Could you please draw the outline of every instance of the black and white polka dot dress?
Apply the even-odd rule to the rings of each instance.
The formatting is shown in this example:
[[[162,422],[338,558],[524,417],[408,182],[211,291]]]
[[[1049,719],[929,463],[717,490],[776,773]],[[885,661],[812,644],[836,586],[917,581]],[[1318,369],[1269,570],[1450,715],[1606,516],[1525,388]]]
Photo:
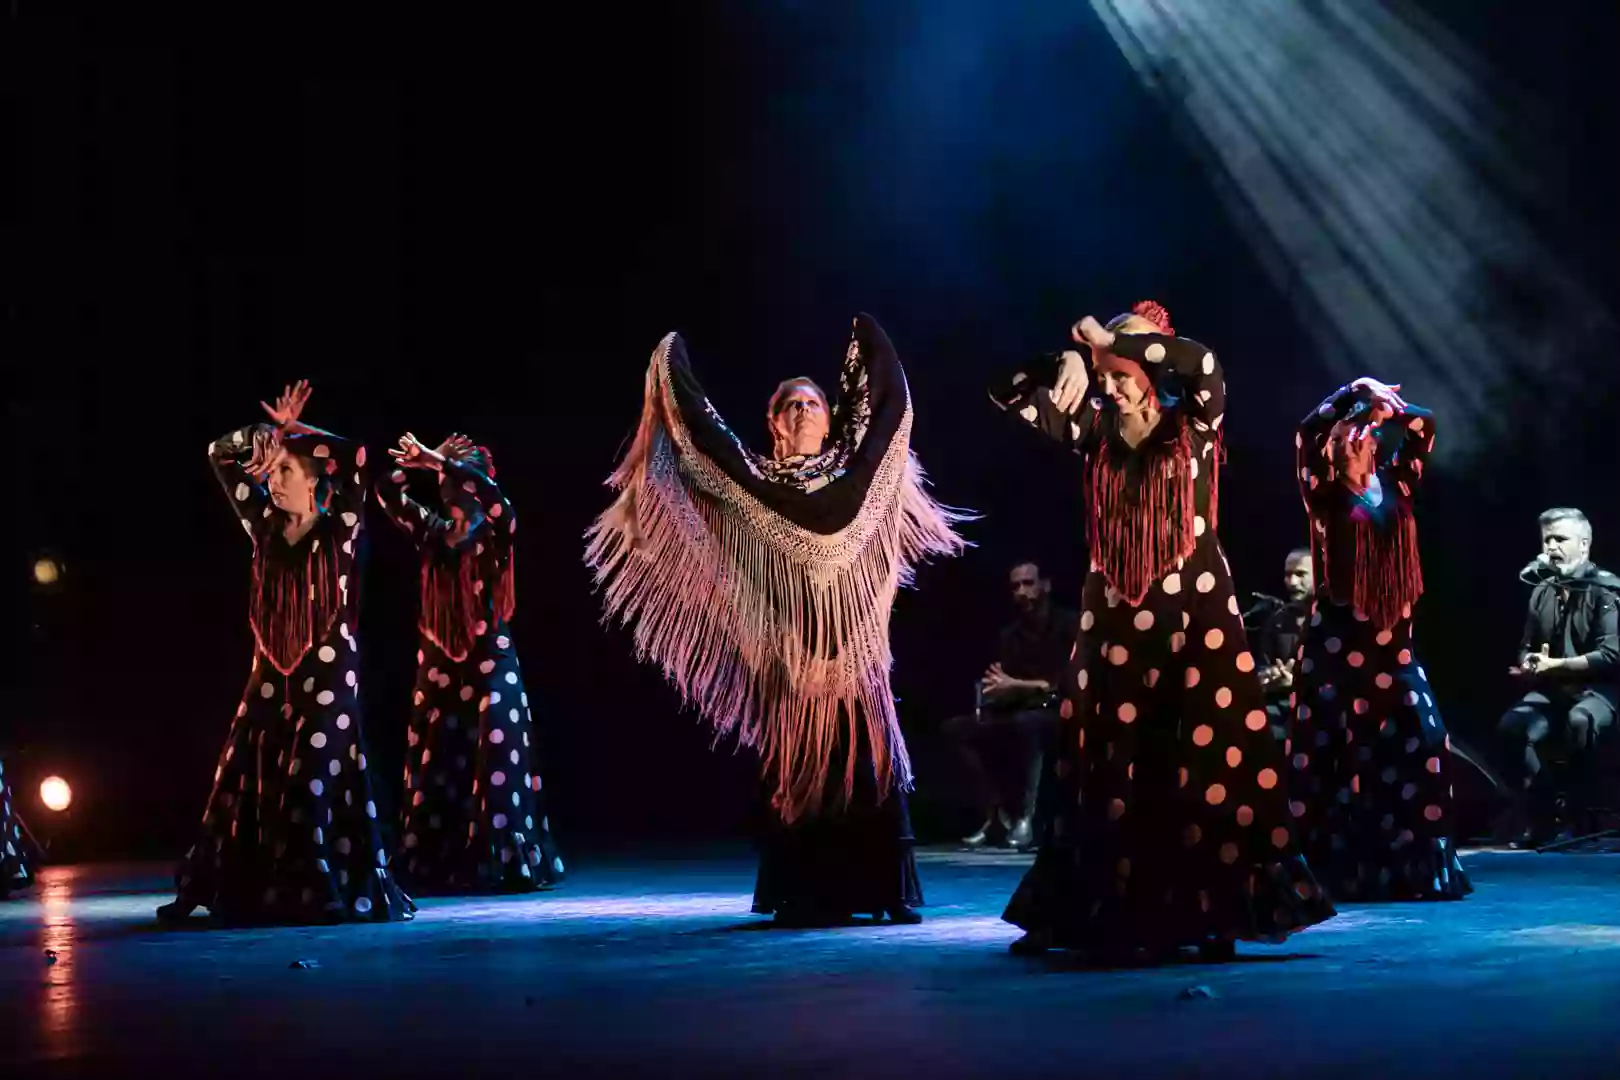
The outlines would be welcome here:
[[[1060,745],[1043,798],[1050,812],[1036,861],[1010,902],[1003,918],[1062,947],[1100,950],[1165,949],[1238,940],[1275,941],[1334,915],[1296,845],[1284,788],[1285,758],[1269,727],[1260,686],[1216,528],[1220,424],[1224,409],[1222,374],[1212,354],[1195,342],[1153,335],[1120,335],[1111,351],[1155,374],[1160,391],[1179,395],[1148,439],[1133,449],[1119,437],[1116,414],[1094,395],[1071,417],[1058,412],[1049,399],[1057,364],[1023,371],[991,397],[1026,421],[1070,447],[1083,458],[1090,515],[1091,570],[1084,586],[1080,633],[1064,688]]]
[[[378,504],[416,542],[422,562],[418,665],[409,730],[401,843],[394,865],[410,889],[423,893],[487,890],[524,891],[554,886],[564,878],[564,865],[546,811],[530,704],[511,634],[515,518],[511,505],[489,475],[465,463],[448,462],[438,491],[442,512],[411,497],[404,471],[394,471],[378,487]]]
[[[416,909],[391,876],[360,724],[358,560],[366,488],[364,448],[325,434],[288,437],[287,444],[326,466],[323,484],[332,494],[316,525],[297,543],[288,544],[267,490],[245,471],[255,428],[228,433],[210,447],[210,459],[254,547],[253,601],[249,612],[256,643],[249,680],[222,752],[199,837],[177,871],[179,914],[201,906],[227,924],[409,919]]]
[[[1295,683],[1290,786],[1306,854],[1319,879],[1337,901],[1460,899],[1473,890],[1455,849],[1451,758],[1448,738],[1414,642],[1412,607],[1423,590],[1412,504],[1435,436],[1434,416],[1418,408],[1384,421],[1378,497],[1357,496],[1341,484],[1325,452],[1329,431],[1363,399],[1346,387],[1307,416],[1296,439],[1300,484],[1310,520],[1318,593],[1301,648]]]
[[[5,772],[4,763],[0,761],[0,899],[8,898],[10,894],[28,888],[32,883],[32,874],[27,864],[20,824],[13,812],[10,782]]]

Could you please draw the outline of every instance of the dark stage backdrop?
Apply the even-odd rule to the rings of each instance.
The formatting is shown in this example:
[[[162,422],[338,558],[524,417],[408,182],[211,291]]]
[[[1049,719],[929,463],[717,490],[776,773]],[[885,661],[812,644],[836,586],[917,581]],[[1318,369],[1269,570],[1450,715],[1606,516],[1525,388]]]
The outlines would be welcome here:
[[[917,447],[944,500],[985,512],[966,559],[926,570],[895,610],[896,686],[919,755],[988,660],[1009,562],[1039,559],[1072,604],[1084,568],[1076,471],[988,406],[982,386],[1001,366],[1061,345],[1069,322],[1153,295],[1226,360],[1231,402],[1221,533],[1241,588],[1273,589],[1284,553],[1305,535],[1291,474],[1292,424],[1333,385],[1189,153],[1094,19],[1050,33],[1052,4],[999,2],[984,34],[943,33],[967,4],[872,2],[549,6],[544,20],[382,18],[374,22],[76,21],[21,13],[1,34],[6,409],[10,488],[0,749],[13,776],[68,775],[80,793],[66,834],[101,852],[178,853],[188,840],[249,664],[247,548],[204,462],[204,445],[299,376],[315,383],[310,421],[367,440],[376,456],[407,427],[433,441],[454,427],[490,445],[521,519],[517,634],[541,731],[553,823],[563,845],[735,834],[743,828],[757,782],[751,757],[718,752],[617,630],[602,630],[581,555],[581,532],[607,499],[601,484],[635,421],[647,354],[666,330],[681,330],[718,405],[747,432],[779,378],[800,373],[831,379],[854,313],[872,311],[892,334],[913,380]],[[1434,474],[1421,512],[1430,590],[1420,622],[1431,676],[1455,730],[1484,733],[1502,707],[1525,595],[1512,574],[1534,550],[1534,514],[1553,502],[1585,505],[1615,563],[1614,425],[1528,387],[1522,438],[1468,469]],[[1548,149],[1575,179],[1547,236],[1604,288],[1617,237],[1609,172],[1596,155],[1614,131],[1613,97],[1589,86],[1616,35],[1589,4],[1581,34],[1459,4],[1461,33],[1569,115],[1584,139]],[[413,655],[414,567],[406,547],[379,516],[370,531],[364,628],[367,736],[388,788],[397,791]],[[67,567],[56,588],[35,588],[28,567],[46,553]],[[1561,425],[1574,450],[1553,461],[1535,450],[1547,426]],[[1403,357],[1376,356],[1368,372],[1398,381]]]

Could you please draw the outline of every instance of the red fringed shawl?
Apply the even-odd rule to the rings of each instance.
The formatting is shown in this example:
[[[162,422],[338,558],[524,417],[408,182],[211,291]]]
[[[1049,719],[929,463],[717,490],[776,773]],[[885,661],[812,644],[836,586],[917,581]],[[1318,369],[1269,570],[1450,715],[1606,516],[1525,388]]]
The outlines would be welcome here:
[[[1089,507],[1088,539],[1092,559],[1109,583],[1131,606],[1141,603],[1154,582],[1168,574],[1178,562],[1191,555],[1199,538],[1195,527],[1197,462],[1185,418],[1177,416],[1173,421],[1179,426],[1174,440],[1148,459],[1140,470],[1131,470],[1111,456],[1109,439],[1104,439],[1092,459],[1087,481]],[[1207,459],[1210,468],[1207,530],[1217,527],[1220,446],[1216,435],[1216,445]]]
[[[457,549],[453,563],[444,562],[437,552],[430,549],[425,552],[421,565],[419,631],[455,662],[465,661],[491,613],[496,626],[509,620],[515,611],[515,554],[507,551],[493,586],[492,608],[486,608],[482,596],[484,578],[481,563],[482,544]]]
[[[1378,630],[1390,630],[1402,619],[1411,618],[1412,608],[1424,591],[1415,517],[1408,501],[1397,500],[1391,510],[1392,520],[1382,529],[1364,507],[1356,506],[1349,515],[1355,546],[1351,597],[1349,601],[1354,612],[1365,615]],[[1313,552],[1333,602],[1342,604],[1347,601],[1334,588],[1333,568],[1329,562],[1329,546],[1325,531],[1312,527]]]
[[[342,607],[337,563],[332,546],[320,535],[313,537],[305,557],[273,558],[270,551],[274,538],[260,538],[254,554],[250,622],[258,649],[283,676],[292,674],[315,643],[325,638]]]

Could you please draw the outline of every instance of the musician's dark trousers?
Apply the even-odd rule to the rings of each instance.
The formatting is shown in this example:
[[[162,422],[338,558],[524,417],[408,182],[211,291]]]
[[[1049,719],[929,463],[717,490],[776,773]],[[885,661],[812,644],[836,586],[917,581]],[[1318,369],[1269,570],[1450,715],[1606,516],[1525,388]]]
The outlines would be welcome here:
[[[1057,731],[1058,719],[1056,709],[994,710],[986,708],[978,715],[955,716],[944,724],[943,733],[956,749],[970,781],[974,805],[979,809],[1000,810],[1017,820],[1033,814],[1040,758]]]
[[[1550,736],[1562,737],[1569,747],[1570,769],[1567,795],[1579,805],[1591,805],[1599,778],[1595,748],[1596,740],[1615,723],[1616,708],[1602,696],[1590,690],[1571,693],[1549,688],[1528,693],[1500,719],[1498,729],[1502,750],[1500,763],[1502,778],[1516,795],[1523,792],[1528,798],[1532,818],[1543,825],[1551,815],[1551,799],[1557,794],[1542,775],[1543,765],[1538,748]]]

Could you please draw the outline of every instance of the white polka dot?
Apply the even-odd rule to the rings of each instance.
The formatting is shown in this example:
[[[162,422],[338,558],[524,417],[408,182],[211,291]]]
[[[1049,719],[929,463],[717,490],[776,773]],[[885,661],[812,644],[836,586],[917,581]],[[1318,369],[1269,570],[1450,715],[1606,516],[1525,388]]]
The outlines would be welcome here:
[[[1403,649],[1397,655],[1398,662],[1403,666],[1410,665],[1412,661],[1412,652],[1408,649]]]
[[[1361,652],[1357,651],[1352,651],[1346,656],[1347,663],[1354,668],[1360,668],[1364,663],[1365,658]]]
[[[313,677],[308,677],[303,684],[303,689],[306,693],[312,691],[314,688],[315,681]]]
[[[1081,631],[1089,631],[1094,624],[1095,620],[1093,612],[1088,609],[1082,613],[1079,623]]]
[[[360,914],[366,914],[370,912],[372,904],[368,897],[362,896],[356,899],[354,903],[354,910]]]
[[[518,676],[516,672],[510,671],[506,673],[505,680],[508,684],[515,685],[518,681]]]
[[[504,772],[498,770],[491,773],[490,780],[492,786],[499,787],[504,785],[506,778]]]
[[[1393,679],[1391,675],[1380,671],[1375,678],[1375,684],[1381,689],[1388,689],[1392,687],[1393,683]]]
[[[1120,666],[1126,663],[1129,657],[1129,653],[1124,646],[1114,645],[1108,650],[1108,658],[1110,663],[1116,666]]]
[[[356,684],[356,672],[352,669],[345,672],[345,684],[353,688]]]
[[[1224,642],[1224,632],[1219,628],[1212,628],[1205,633],[1204,642],[1207,649],[1214,650],[1219,649]]]
[[[246,501],[252,492],[246,483],[239,483],[235,490],[235,498],[239,501]]]
[[[1202,373],[1206,375],[1213,375],[1215,364],[1215,359],[1212,353],[1206,352],[1202,360],[1201,367]]]
[[[1086,690],[1089,680],[1089,671],[1083,668],[1078,674],[1077,679],[1077,685],[1080,690]]]
[[[1224,709],[1230,706],[1233,696],[1231,690],[1225,687],[1220,687],[1215,694],[1215,702],[1218,707]]]
[[[341,730],[346,730],[350,723],[350,717],[346,714],[340,714],[335,721],[337,727]]]
[[[1173,654],[1178,653],[1185,647],[1186,641],[1186,634],[1182,632],[1178,631],[1173,633],[1170,638],[1170,647]]]
[[[1376,643],[1381,646],[1385,646],[1391,643],[1393,636],[1392,631],[1387,630],[1381,630],[1376,634],[1375,639]]]
[[[519,710],[515,707],[509,710],[509,722],[515,724],[519,722],[520,717]]]
[[[336,653],[332,647],[327,645],[322,645],[318,651],[319,659],[323,662],[330,663],[335,659]]]
[[[1027,405],[1019,410],[1019,416],[1024,420],[1032,423],[1036,420],[1038,413],[1036,407],[1032,405]]]
[[[317,696],[316,700],[319,704],[324,706],[332,703],[335,699],[335,695],[330,690],[322,690]]]
[[[1205,519],[1200,515],[1195,515],[1194,522],[1194,530],[1195,536],[1201,536],[1205,533],[1207,526]]]
[[[1255,664],[1254,658],[1250,652],[1245,651],[1236,656],[1235,665],[1240,672],[1247,673],[1254,670]]]
[[[1245,726],[1251,731],[1258,732],[1264,730],[1268,725],[1268,718],[1264,710],[1256,709],[1249,712],[1245,718]]]
[[[1213,574],[1206,571],[1200,574],[1195,581],[1195,587],[1196,591],[1202,594],[1207,594],[1215,587],[1215,579]]]
[[[357,522],[358,518],[353,512],[345,512],[341,514],[341,520],[346,527],[353,528]]]
[[[1330,637],[1324,644],[1326,651],[1331,654],[1336,654],[1342,650],[1342,641],[1336,637]]]
[[[317,731],[311,735],[309,742],[311,746],[316,749],[324,748],[327,742],[326,736],[323,732]]]
[[[1181,590],[1181,582],[1179,574],[1173,572],[1164,579],[1162,587],[1164,592],[1169,595],[1177,595]]]
[[[334,777],[338,776],[341,771],[341,761],[335,758],[329,762],[328,768],[328,772],[330,776]]]
[[[1229,613],[1233,615],[1240,615],[1240,609],[1235,594],[1228,597],[1227,608]]]
[[[1189,666],[1185,673],[1185,687],[1192,688],[1197,686],[1201,679],[1201,673],[1197,667]]]
[[[373,801],[368,800],[365,806],[365,812],[368,818],[376,819],[377,815],[377,809]]]
[[[1118,707],[1117,714],[1120,721],[1127,724],[1133,723],[1137,716],[1137,710],[1134,704],[1128,702],[1124,702]]]
[[[324,785],[322,780],[318,778],[314,778],[309,781],[309,788],[312,794],[318,796],[322,794],[324,790]]]
[[[1144,609],[1138,612],[1134,617],[1133,624],[1137,630],[1142,631],[1150,630],[1154,623],[1154,615],[1149,611]]]
[[[275,693],[275,688],[271,683],[267,682],[261,684],[260,694],[262,698],[267,699],[272,698]]]
[[[474,691],[472,685],[466,685],[461,688],[459,695],[461,701],[469,701],[473,696]]]

